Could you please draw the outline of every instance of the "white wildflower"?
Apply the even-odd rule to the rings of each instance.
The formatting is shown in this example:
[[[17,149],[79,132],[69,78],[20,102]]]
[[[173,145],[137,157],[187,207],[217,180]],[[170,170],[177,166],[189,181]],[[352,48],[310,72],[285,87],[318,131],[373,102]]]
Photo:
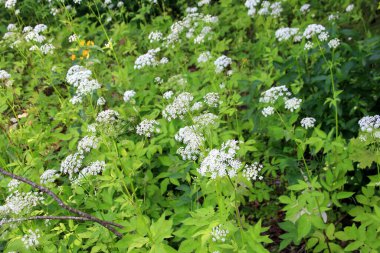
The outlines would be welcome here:
[[[0,81],[2,81],[7,80],[11,78],[11,75],[7,72],[5,70],[1,70],[0,68]]]
[[[97,101],[97,105],[100,106],[107,104],[106,103],[106,101],[104,97],[99,97]]]
[[[64,174],[69,174],[70,177],[72,177],[74,173],[78,173],[78,172],[80,169],[81,168],[84,157],[81,153],[73,153],[75,154],[71,154],[65,158],[65,159],[61,164],[61,166],[60,171]]]
[[[325,27],[319,24],[312,24],[307,26],[303,34],[303,35],[306,39],[310,39],[311,38],[315,35],[317,35],[325,31],[326,29]]]
[[[197,61],[199,63],[204,63],[210,60],[211,56],[211,53],[208,51],[201,53],[198,58]]]
[[[300,11],[305,14],[306,13],[310,11],[310,6],[312,5],[308,4],[305,4],[301,6]]]
[[[302,99],[294,98],[289,99],[285,100],[285,108],[291,111],[292,112],[298,109],[299,108],[302,101]]]
[[[29,228],[28,233],[27,233],[23,236],[21,240],[27,249],[38,246],[40,244],[39,239],[41,236],[38,229],[34,230],[34,231],[30,229]]]
[[[157,126],[160,124],[155,120],[151,120],[145,119],[137,126],[136,131],[136,133],[139,135],[143,135],[147,137],[151,137],[154,132],[159,133],[160,131],[160,130]]]
[[[150,33],[148,37],[148,38],[150,42],[150,43],[157,42],[161,41],[163,38],[163,34],[159,31],[154,31]]]
[[[244,167],[243,176],[249,180],[257,180],[257,179],[261,180],[264,178],[258,174],[263,169],[263,165],[258,163],[259,162],[255,162],[255,163],[248,165],[250,164],[246,164]]]
[[[194,103],[190,110],[193,112],[198,111],[203,107],[203,103],[201,102],[198,102]]]
[[[45,184],[52,183],[59,177],[59,172],[55,170],[51,169],[44,171],[42,175],[40,176],[40,180],[41,184]]]
[[[174,94],[173,91],[168,91],[164,93],[163,96],[164,99],[169,100],[173,95]]]
[[[176,97],[172,103],[167,106],[166,107],[162,112],[164,117],[165,118],[170,121],[173,119],[179,118],[182,119],[183,117],[188,111],[190,107],[190,103],[194,98],[191,94],[187,92],[183,92]]]
[[[346,12],[350,12],[353,11],[354,7],[354,4],[351,4],[346,7]]]
[[[285,27],[287,28],[282,28],[278,29],[275,33],[275,37],[276,37],[278,41],[285,41],[289,40],[292,36],[294,36],[298,33],[299,29],[297,28],[291,28]]]
[[[73,34],[69,36],[68,40],[70,43],[75,42],[78,40],[78,36],[75,34]]]
[[[3,206],[0,206],[0,214],[7,215],[17,215],[23,212],[28,212],[34,207],[44,200],[44,198],[41,193],[37,192],[20,192],[16,190],[7,197]]]
[[[20,181],[16,180],[17,179],[13,179],[8,183],[7,188],[8,186],[8,191],[12,192],[13,191],[17,189],[20,184]]]
[[[212,237],[212,241],[217,242],[225,242],[226,240],[227,235],[229,234],[229,230],[226,230],[222,228],[222,225],[218,225],[212,229],[211,235]]]
[[[228,56],[222,55],[214,61],[214,64],[216,68],[215,71],[216,73],[220,73],[224,71],[224,69],[228,67],[232,62],[232,59],[227,57]]]
[[[183,160],[196,160],[198,157],[200,153],[200,148],[205,140],[203,136],[195,126],[187,126],[183,128],[182,128],[176,133],[175,138],[176,141],[184,143],[187,146],[179,148],[177,151],[178,154],[181,155]]]
[[[340,40],[336,38],[334,39],[333,39],[328,42],[328,46],[332,49],[336,49],[340,44]]]
[[[137,93],[133,90],[128,90],[124,92],[123,98],[125,102],[129,102],[136,94]]]
[[[211,93],[207,93],[203,98],[204,98],[204,101],[208,106],[213,107],[218,107],[219,103],[220,103],[219,100],[220,98],[218,93],[210,92]]]
[[[301,122],[300,121],[302,127],[306,129],[313,128],[315,126],[315,122],[316,122],[315,118],[310,117],[306,117],[302,119]]]
[[[268,106],[268,107],[263,108],[262,113],[264,117],[266,117],[274,114],[274,108],[272,106]]]
[[[119,117],[119,113],[113,110],[109,109],[104,111],[103,111],[98,114],[96,120],[98,123],[105,124],[111,124],[115,123],[118,119]]]
[[[329,37],[329,34],[326,32],[322,32],[318,35],[318,39],[323,42],[323,41],[327,41]]]
[[[259,102],[264,103],[269,103],[274,104],[278,99],[282,97],[287,98],[292,95],[289,91],[286,86],[282,85],[284,86],[273,87],[262,93],[260,98],[259,101]]]
[[[309,50],[313,48],[314,47],[314,43],[310,41],[307,41],[304,46],[304,50],[308,51]]]
[[[91,149],[97,149],[98,147],[99,139],[95,136],[86,136],[80,140],[77,147],[78,152],[82,154],[85,153],[87,153],[91,151]]]
[[[358,123],[360,127],[361,131],[365,132],[370,133],[380,128],[380,115],[376,115],[372,116],[366,116],[360,119]]]

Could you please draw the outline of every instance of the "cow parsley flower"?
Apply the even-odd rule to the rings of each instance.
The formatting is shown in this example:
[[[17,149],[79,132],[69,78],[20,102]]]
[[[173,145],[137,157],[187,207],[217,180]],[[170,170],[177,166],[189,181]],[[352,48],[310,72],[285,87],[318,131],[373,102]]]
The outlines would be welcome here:
[[[195,116],[193,119],[194,122],[196,127],[199,128],[215,126],[217,122],[218,118],[218,116],[214,114],[210,113],[205,113],[198,116]]]
[[[37,192],[20,192],[16,190],[7,197],[3,206],[0,206],[0,214],[7,215],[17,215],[22,213],[23,212],[28,212],[34,207],[44,200],[44,198],[41,193]]]
[[[292,36],[294,36],[298,34],[299,30],[298,28],[291,28],[285,27],[287,28],[282,28],[278,29],[275,33],[275,37],[276,37],[278,41],[285,41],[289,40]]]
[[[78,152],[78,153],[71,154],[65,158],[65,159],[61,164],[60,171],[64,174],[69,174],[70,179],[72,177],[74,173],[78,173],[82,165],[83,160],[84,158],[83,154],[82,154]]]
[[[219,100],[220,98],[218,93],[210,92],[211,93],[207,93],[203,98],[204,98],[204,101],[208,106],[213,107],[218,107],[219,103],[220,103]]]
[[[196,160],[200,154],[200,148],[203,144],[205,140],[203,134],[194,126],[187,126],[182,128],[176,133],[175,138],[176,141],[184,143],[186,145],[185,147],[181,147],[177,150],[177,154],[181,155],[182,159],[185,160]]]
[[[157,49],[149,49],[147,53],[142,55],[138,57],[135,61],[134,69],[140,69],[144,68],[148,66],[156,66],[160,64],[164,64],[167,63],[168,60],[164,58],[160,60],[163,62],[158,61],[157,58],[157,54],[160,50],[160,48],[155,48]]]
[[[151,120],[145,119],[137,126],[136,131],[136,133],[139,135],[143,135],[147,137],[151,137],[155,132],[159,134],[160,130],[157,126],[160,124],[155,120]]]
[[[322,32],[318,35],[318,39],[323,42],[328,40],[329,36],[330,35],[326,32]]]
[[[229,234],[229,230],[226,230],[222,228],[222,225],[215,226],[217,227],[212,228],[211,234],[212,238],[212,241],[217,242],[225,242],[226,240],[227,235]]]
[[[8,191],[12,192],[13,191],[17,189],[20,184],[20,181],[16,180],[17,179],[13,179],[8,183],[7,188],[8,186]]]
[[[346,12],[351,12],[354,8],[354,4],[351,4],[346,7]]]
[[[52,183],[59,177],[59,172],[55,170],[51,169],[44,171],[42,175],[40,176],[40,180],[41,184],[45,184]]]
[[[310,41],[307,41],[304,46],[304,50],[308,51],[309,50],[313,48],[314,47],[314,43]]]
[[[148,40],[149,38],[150,43],[157,42],[161,41],[163,38],[163,34],[159,31],[155,31],[151,32],[148,36]]]
[[[38,246],[40,244],[39,239],[41,236],[38,229],[34,230],[34,231],[30,229],[29,228],[28,233],[27,233],[23,236],[21,240],[27,249]]]
[[[1,70],[0,68],[0,81],[2,81],[7,80],[11,78],[11,75],[7,72],[5,70]]]
[[[315,122],[316,122],[315,118],[310,117],[306,117],[302,119],[300,123],[302,124],[300,125],[306,129],[313,128],[315,126]]]
[[[133,90],[129,90],[125,91],[125,92],[123,96],[123,98],[125,102],[129,102],[136,94],[137,93]]]
[[[273,87],[262,93],[260,98],[259,101],[259,102],[264,103],[269,103],[274,104],[278,99],[282,97],[287,98],[292,95],[289,91],[287,87],[283,85],[284,86]]]
[[[238,149],[239,151],[238,141],[234,140],[229,140],[223,143],[221,149],[212,149],[208,154],[203,160],[199,168],[198,167],[198,172],[203,176],[210,176],[212,180],[220,177],[228,176],[232,178],[236,176],[238,170],[242,165],[240,161],[235,158]]]
[[[115,123],[118,119],[119,117],[119,113],[113,110],[109,109],[104,111],[103,111],[98,114],[96,120],[98,123],[105,124],[111,124]]]
[[[380,128],[380,115],[376,115],[372,116],[366,116],[360,119],[358,123],[362,132],[372,133],[375,129],[376,130]]]
[[[160,77],[155,77],[154,82],[158,84],[163,84],[164,82],[164,80]]]
[[[285,108],[291,111],[292,112],[298,109],[299,108],[302,101],[302,99],[294,98],[289,99],[285,100]]]
[[[88,166],[84,168],[80,172],[79,176],[78,177],[75,181],[78,182],[82,179],[88,176],[95,176],[101,173],[105,170],[105,165],[106,165],[104,161],[96,161],[94,162],[93,162]]]
[[[326,29],[325,27],[319,24],[311,24],[307,26],[303,34],[303,35],[306,39],[310,39],[311,38],[315,35],[317,35],[325,31]]]
[[[203,103],[201,102],[198,102],[194,103],[190,110],[193,112],[198,111],[201,109],[202,109],[203,105]]]
[[[99,97],[97,101],[97,105],[100,106],[107,104],[106,103],[106,101],[104,97]]]
[[[214,61],[214,64],[216,68],[215,71],[216,73],[220,73],[224,71],[224,69],[228,67],[232,62],[232,59],[224,55],[222,55]]]
[[[163,111],[162,113],[164,117],[165,118],[170,121],[173,119],[179,118],[182,119],[185,114],[189,111],[191,102],[194,98],[191,94],[187,92],[183,92],[176,97],[172,103],[167,106],[166,107]]]
[[[201,7],[201,6],[210,4],[211,0],[202,0],[198,2],[198,6]]]
[[[7,31],[12,32],[17,31],[17,27],[16,24],[10,23],[12,24],[8,24],[7,29]]]
[[[262,113],[264,117],[266,117],[274,114],[274,108],[272,106],[268,106],[268,107],[263,108]]]
[[[246,164],[244,167],[243,176],[249,180],[258,180],[256,179],[262,180],[263,178],[263,176],[260,176],[259,173],[263,168],[263,165],[258,163],[259,162],[256,162],[252,164]]]
[[[80,140],[77,147],[78,152],[82,154],[85,153],[87,153],[91,151],[91,149],[95,149],[98,148],[99,139],[95,136],[86,136]]]
[[[6,0],[5,3],[5,8],[10,9],[16,8],[15,7],[15,6],[17,2],[17,0]]]
[[[40,49],[41,52],[46,55],[48,54],[52,54],[55,48],[55,46],[51,44],[45,44],[41,46]]]
[[[69,36],[68,40],[70,43],[75,42],[78,40],[78,36],[75,34],[73,34]]]
[[[340,40],[336,38],[334,39],[333,39],[328,42],[328,46],[332,49],[336,49],[340,44]]]
[[[306,13],[310,11],[310,6],[312,5],[308,4],[305,4],[301,6],[300,11],[305,14]]]
[[[76,93],[72,99],[71,98],[71,102],[74,104],[82,102],[83,96],[87,95],[100,88],[101,86],[98,82],[97,80],[91,79],[90,78],[92,74],[93,73],[89,70],[83,67],[78,65],[73,65],[68,71],[66,76],[66,80],[69,84],[73,85],[76,89]]]
[[[340,16],[336,13],[337,14],[331,14],[328,16],[328,20],[331,21],[337,20],[339,17]]]
[[[208,51],[201,53],[198,58],[197,61],[199,63],[204,63],[210,60],[211,56],[211,53]]]
[[[173,91],[168,91],[164,93],[163,96],[164,99],[169,100],[173,95],[174,94]]]

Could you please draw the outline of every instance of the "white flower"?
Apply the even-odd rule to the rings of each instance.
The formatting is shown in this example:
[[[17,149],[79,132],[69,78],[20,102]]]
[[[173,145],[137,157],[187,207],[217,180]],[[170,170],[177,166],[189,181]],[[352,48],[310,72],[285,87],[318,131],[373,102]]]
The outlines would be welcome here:
[[[201,102],[197,102],[195,103],[194,103],[190,110],[193,112],[195,111],[199,111],[203,106],[203,103]]]
[[[117,4],[117,7],[120,8],[124,6],[124,3],[121,1],[120,0]]]
[[[351,12],[354,8],[354,4],[351,4],[346,7],[346,12]]]
[[[154,31],[150,33],[148,37],[148,38],[150,42],[150,43],[157,42],[161,41],[163,38],[163,34],[159,31]]]
[[[8,32],[13,32],[17,30],[17,28],[16,24],[8,24],[7,29]]]
[[[196,160],[198,157],[200,153],[200,148],[205,140],[203,134],[194,126],[187,126],[183,128],[182,128],[176,133],[175,138],[176,141],[184,143],[187,146],[179,148],[177,151],[178,154],[181,155],[183,160]]]
[[[198,2],[198,6],[201,7],[201,6],[210,4],[211,0],[202,0]]]
[[[93,176],[97,175],[101,173],[105,170],[105,162],[103,161],[96,161],[94,162],[93,162],[88,166],[84,168],[81,170],[77,179],[73,180],[74,183],[77,183],[82,179],[88,176]]]
[[[97,105],[100,106],[107,104],[106,103],[106,101],[104,97],[99,97],[97,101]]]
[[[129,102],[136,94],[137,93],[133,90],[129,90],[125,91],[125,92],[123,96],[123,98],[125,102]]]
[[[325,31],[326,29],[325,27],[319,24],[312,24],[307,26],[303,34],[303,35],[306,39],[310,39],[311,38],[315,35],[317,35]]]
[[[48,54],[52,54],[54,49],[55,49],[54,45],[50,44],[45,44],[41,46],[40,49],[41,52],[46,55]]]
[[[16,191],[12,193],[6,198],[4,206],[0,206],[0,214],[7,215],[17,215],[23,212],[28,212],[32,209],[31,208],[36,206],[45,199],[44,198],[39,192],[19,192],[17,189]]]
[[[2,81],[7,80],[11,78],[11,75],[7,72],[5,70],[1,70],[0,68],[0,81]]]
[[[328,16],[328,20],[331,21],[337,20],[339,17],[339,15],[337,14],[331,14]]]
[[[96,123],[94,123],[89,125],[88,124],[87,131],[91,133],[96,133]]]
[[[264,178],[261,176],[259,176],[259,172],[262,170],[263,166],[264,165],[257,163],[259,162],[256,162],[250,165],[248,164],[245,165],[243,173],[243,176],[249,180],[257,180],[257,179],[261,180]]]
[[[51,169],[49,170],[44,171],[42,175],[40,176],[40,180],[41,184],[45,184],[52,183],[59,177],[59,172],[55,170]]]
[[[69,36],[68,40],[70,43],[74,42],[78,40],[78,36],[75,34],[73,34]]]
[[[137,126],[136,131],[136,133],[139,135],[143,135],[147,137],[151,137],[154,132],[158,133],[159,131],[160,133],[160,129],[155,126],[157,126],[160,124],[155,120],[151,120],[145,119]]]
[[[28,249],[31,247],[35,247],[39,245],[40,244],[39,239],[41,236],[38,229],[34,230],[34,231],[30,229],[29,228],[28,233],[26,233],[21,239],[27,249]]]
[[[292,112],[298,109],[299,108],[302,101],[302,99],[294,98],[289,99],[285,100],[285,108],[291,111]]]
[[[61,166],[60,171],[64,174],[69,174],[70,178],[72,177],[74,173],[77,173],[80,169],[81,168],[84,157],[81,153],[73,153],[75,154],[71,154],[65,158],[65,159],[61,164]]]
[[[287,28],[282,28],[278,29],[275,33],[275,37],[276,37],[278,41],[285,41],[289,40],[292,36],[294,36],[298,33],[299,29],[297,28],[291,28],[285,27]]]
[[[227,236],[229,232],[230,231],[222,229],[222,225],[218,225],[212,229],[211,235],[212,237],[212,241],[217,242],[225,242]]]
[[[8,183],[7,188],[8,186],[8,191],[12,192],[13,191],[17,189],[20,184],[20,181],[16,180],[17,179],[13,179]]]
[[[310,4],[305,4],[301,6],[300,11],[305,14],[306,13],[310,11]]]
[[[314,43],[310,41],[307,41],[304,46],[304,50],[308,51],[309,50],[313,48],[314,47]]]
[[[366,116],[360,119],[358,123],[360,127],[361,131],[369,133],[373,132],[375,130],[380,128],[380,115],[375,115],[373,116]]]
[[[278,99],[282,97],[287,98],[292,95],[288,90],[286,86],[282,85],[284,86],[273,87],[262,93],[260,98],[259,101],[259,102],[264,103],[269,103],[274,104]]]
[[[218,116],[214,114],[210,113],[205,113],[198,116],[195,116],[193,119],[194,122],[196,127],[199,128],[215,126],[217,122],[218,118]]]
[[[266,117],[274,114],[274,108],[271,106],[267,106],[269,107],[265,107],[262,111],[263,116]]]
[[[204,101],[208,106],[213,107],[218,107],[219,103],[219,100],[220,98],[218,93],[210,92],[211,93],[207,93],[203,98],[204,98]]]
[[[111,124],[115,123],[118,119],[119,117],[119,113],[113,110],[109,109],[104,111],[103,111],[98,114],[96,120],[98,123],[105,124]]]
[[[198,167],[198,172],[203,176],[210,176],[212,180],[220,177],[224,177],[228,175],[231,178],[236,176],[238,170],[242,165],[240,161],[235,158],[238,149],[239,151],[238,141],[234,140],[229,140],[223,143],[221,149],[212,149],[209,153],[203,160],[199,168]]]
[[[87,153],[91,151],[91,149],[95,149],[98,148],[98,143],[99,141],[97,137],[95,136],[86,136],[80,140],[77,147],[78,152],[82,154],[85,153]]]
[[[306,129],[311,128],[313,128],[315,126],[315,122],[316,122],[315,118],[310,117],[306,117],[302,119],[300,123],[302,124],[300,125]]]
[[[9,9],[13,9],[15,6],[17,2],[17,0],[6,0],[5,3],[5,8]]]
[[[89,70],[83,67],[78,65],[73,65],[68,71],[66,77],[66,81],[70,84],[77,88],[76,90],[76,94],[74,96],[71,100],[72,104],[81,103],[84,96],[93,92],[101,87],[97,80],[91,79],[90,79],[92,72]]]
[[[176,97],[172,103],[167,106],[166,107],[163,111],[162,113],[164,117],[165,118],[170,121],[173,119],[179,118],[182,119],[183,117],[188,111],[190,107],[190,103],[193,99],[194,98],[191,94],[187,92],[183,92]]]
[[[232,59],[227,57],[228,56],[222,55],[214,61],[214,64],[216,68],[215,71],[216,73],[220,73],[224,71],[224,69],[228,67],[232,62]]]
[[[340,44],[340,40],[336,38],[334,39],[333,39],[328,42],[328,46],[332,49],[336,49]]]
[[[318,35],[318,39],[323,42],[323,41],[327,41],[329,37],[329,34],[326,32],[322,32]]]
[[[204,63],[208,61],[211,57],[211,53],[208,51],[201,53],[198,58],[197,61],[199,63]]]
[[[148,66],[156,66],[160,63],[156,60],[156,55],[160,50],[160,48],[158,48],[154,49],[148,50],[148,52],[138,57],[135,61],[134,69],[141,69]]]
[[[164,82],[164,80],[160,77],[155,77],[154,82],[158,84],[163,84]]]
[[[168,91],[164,93],[163,96],[164,99],[169,100],[173,95],[174,94],[173,91]]]

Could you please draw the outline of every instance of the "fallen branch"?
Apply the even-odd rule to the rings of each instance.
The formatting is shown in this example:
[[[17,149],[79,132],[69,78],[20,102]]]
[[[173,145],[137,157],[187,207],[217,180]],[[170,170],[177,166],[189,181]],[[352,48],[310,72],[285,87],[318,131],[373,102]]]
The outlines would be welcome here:
[[[25,178],[14,174],[7,171],[0,167],[0,173],[27,184],[40,191],[50,196],[58,203],[60,207],[70,212],[78,215],[79,217],[76,218],[73,216],[59,216],[61,217],[70,217],[75,219],[71,219],[73,220],[93,221],[101,225],[109,230],[113,233],[120,238],[124,236],[113,227],[123,228],[123,226],[119,224],[112,222],[102,220],[91,215],[87,213],[81,211],[65,204],[58,196],[49,189]],[[35,216],[38,217],[45,217],[43,216]],[[44,216],[47,217],[49,216]]]

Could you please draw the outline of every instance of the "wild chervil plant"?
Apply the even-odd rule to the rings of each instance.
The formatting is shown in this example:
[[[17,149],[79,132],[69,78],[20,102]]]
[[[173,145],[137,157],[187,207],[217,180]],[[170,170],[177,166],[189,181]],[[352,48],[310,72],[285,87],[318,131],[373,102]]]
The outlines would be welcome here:
[[[150,252],[154,253],[229,252],[364,252],[380,252],[380,103],[380,38],[378,1],[356,0],[315,1],[211,0],[190,1],[154,0],[127,1],[101,0],[23,0],[1,0],[0,5],[1,34],[0,83],[0,252]]]

